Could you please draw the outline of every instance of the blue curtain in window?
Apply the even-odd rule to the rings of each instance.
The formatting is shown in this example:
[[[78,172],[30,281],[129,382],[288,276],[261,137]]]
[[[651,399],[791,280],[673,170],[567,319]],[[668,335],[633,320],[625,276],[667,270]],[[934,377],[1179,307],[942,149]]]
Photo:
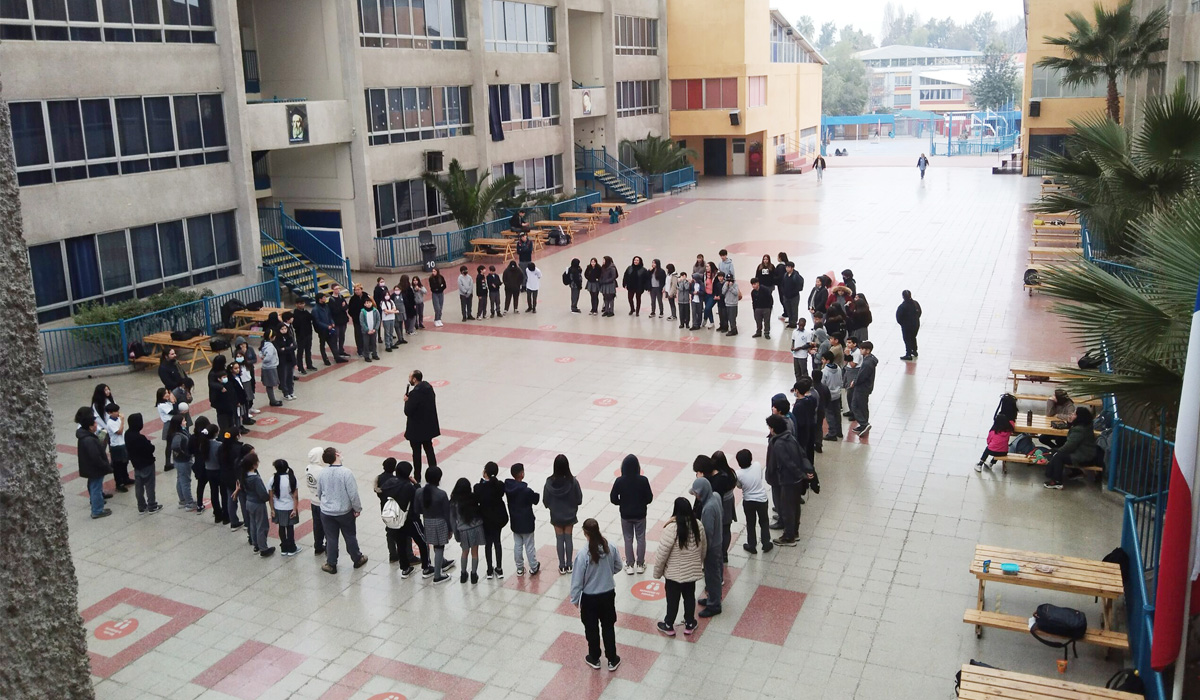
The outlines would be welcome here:
[[[73,299],[81,300],[101,295],[102,289],[97,253],[93,236],[85,236],[66,240],[67,255]]]
[[[29,247],[29,255],[32,271],[36,302],[39,308],[67,301],[68,297],[62,261],[61,245],[57,242]]]
[[[489,86],[489,128],[492,141],[503,141],[505,137],[502,124],[501,103],[502,105],[502,86],[497,85]],[[507,97],[507,92],[505,89],[503,97]]]

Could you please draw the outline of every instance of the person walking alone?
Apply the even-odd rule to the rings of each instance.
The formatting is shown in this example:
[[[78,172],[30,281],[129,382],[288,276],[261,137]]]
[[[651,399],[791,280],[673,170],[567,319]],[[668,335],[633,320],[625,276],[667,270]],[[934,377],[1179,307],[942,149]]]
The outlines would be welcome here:
[[[596,519],[589,518],[583,522],[583,530],[588,546],[577,554],[573,568],[570,596],[571,603],[579,608],[588,644],[588,654],[584,660],[587,665],[598,671],[601,667],[600,651],[602,638],[609,671],[616,671],[622,662],[616,651],[615,626],[616,619],[614,575],[622,569],[622,563],[619,553],[613,549],[600,532]]]
[[[818,182],[823,182],[823,174],[827,166],[824,158],[819,153],[814,160],[813,168],[817,174]]]
[[[896,311],[896,320],[900,327],[905,348],[905,354],[900,359],[907,361],[915,360],[918,356],[917,335],[919,331],[922,311],[919,303],[914,300],[909,290],[903,290],[902,295],[902,301]]]
[[[436,405],[436,395],[431,385],[423,379],[421,370],[413,370],[410,376],[404,399],[404,411],[406,418],[405,438],[409,441],[413,454],[414,478],[418,484],[421,480],[421,453],[423,449],[430,467],[436,466],[437,462],[433,447],[433,439],[440,436],[440,427]]]
[[[929,162],[927,158],[923,152],[919,158],[917,162],[917,166],[920,172],[921,181],[925,176],[926,170],[928,166]]]

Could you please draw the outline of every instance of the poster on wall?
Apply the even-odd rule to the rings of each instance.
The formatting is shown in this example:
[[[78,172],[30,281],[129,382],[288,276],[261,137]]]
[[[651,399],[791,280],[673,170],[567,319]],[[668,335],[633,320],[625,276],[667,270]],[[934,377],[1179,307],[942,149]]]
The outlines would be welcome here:
[[[582,112],[583,115],[592,115],[592,101],[590,93],[590,90],[583,90],[581,94]]]
[[[307,116],[307,109],[306,105],[288,105],[286,108],[288,123],[288,140],[290,144],[303,144],[309,142],[309,128]]]

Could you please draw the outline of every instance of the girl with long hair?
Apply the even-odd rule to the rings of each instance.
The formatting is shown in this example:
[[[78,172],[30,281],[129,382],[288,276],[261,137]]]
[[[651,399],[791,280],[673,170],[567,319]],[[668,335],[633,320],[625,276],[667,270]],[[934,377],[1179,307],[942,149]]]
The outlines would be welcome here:
[[[173,465],[177,472],[177,494],[179,501],[178,508],[185,509],[190,512],[202,512],[204,507],[198,505],[192,497],[191,484],[191,476],[192,458],[189,432],[183,423],[183,415],[177,414],[172,416],[168,428],[168,440]]]
[[[602,294],[604,301],[602,316],[610,317],[614,316],[614,305],[619,274],[611,256],[603,256],[603,263],[600,272],[600,293]]]
[[[210,487],[210,504],[213,510],[215,522],[221,522],[223,515],[220,507],[219,488],[219,467],[214,460],[210,472],[209,457],[212,444],[211,435],[215,430],[206,416],[200,416],[195,422],[189,445],[189,450],[192,460],[192,472],[196,479],[196,505],[201,511],[204,507],[204,492],[206,487]]]
[[[654,566],[654,578],[666,578],[666,616],[657,626],[660,632],[668,636],[675,636],[674,624],[677,616],[681,596],[683,601],[684,633],[690,635],[696,630],[698,622],[695,615],[696,597],[696,582],[704,578],[703,563],[707,545],[705,533],[694,515],[691,503],[686,498],[680,497],[674,500],[673,516],[664,526]]]
[[[299,520],[299,513],[297,509],[299,502],[297,478],[286,460],[278,459],[272,463],[275,470],[270,490],[272,504],[274,508],[274,520],[278,526],[281,541],[280,550],[281,556],[290,557],[296,555],[300,549],[295,542],[294,529]]]
[[[622,569],[620,554],[613,549],[601,533],[597,521],[590,518],[585,520],[582,527],[587,543],[587,548],[579,552],[574,562],[570,596],[571,602],[579,608],[588,644],[588,653],[584,662],[594,669],[600,670],[600,655],[602,638],[609,671],[616,671],[622,661],[617,652],[615,638],[615,625],[616,619],[614,575]]]
[[[248,534],[255,553],[265,558],[274,554],[276,548],[267,546],[267,538],[269,527],[268,512],[272,518],[274,514],[269,492],[258,473],[259,461],[258,455],[252,452],[240,460],[239,467],[242,474],[234,497],[244,496],[246,505]]]
[[[486,544],[479,505],[473,492],[469,480],[465,478],[459,478],[456,482],[451,494],[451,516],[455,538],[462,549],[460,575],[460,583],[466,583],[468,579],[467,563],[469,554],[471,566],[469,577],[472,584],[478,584],[479,547]]]
[[[555,457],[552,475],[546,481],[542,497],[543,504],[550,512],[550,520],[556,536],[556,550],[558,554],[560,576],[572,572],[573,526],[578,521],[577,516],[578,507],[582,502],[582,493],[578,480],[571,474],[568,458],[564,455],[560,454]]]
[[[593,256],[583,273],[587,290],[591,300],[591,306],[590,315],[597,315],[599,311],[599,302],[601,282],[601,267],[597,259]]]
[[[440,467],[430,466],[425,472],[426,484],[421,490],[419,500],[424,519],[425,537],[427,544],[434,548],[434,561],[433,584],[442,583],[450,578],[444,573],[453,567],[453,561],[446,562],[444,556],[445,545],[450,541],[452,515],[450,502],[445,491],[439,487],[443,475]]]

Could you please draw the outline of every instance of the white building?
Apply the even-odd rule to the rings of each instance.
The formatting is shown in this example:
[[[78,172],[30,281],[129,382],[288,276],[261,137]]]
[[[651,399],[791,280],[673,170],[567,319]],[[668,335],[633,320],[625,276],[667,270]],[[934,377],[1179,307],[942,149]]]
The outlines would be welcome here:
[[[891,45],[857,52],[853,55],[865,64],[869,70],[870,92],[868,111],[884,109],[894,111],[911,109],[938,112],[967,110],[972,108],[970,92],[970,70],[982,61],[983,53],[975,51]]]

